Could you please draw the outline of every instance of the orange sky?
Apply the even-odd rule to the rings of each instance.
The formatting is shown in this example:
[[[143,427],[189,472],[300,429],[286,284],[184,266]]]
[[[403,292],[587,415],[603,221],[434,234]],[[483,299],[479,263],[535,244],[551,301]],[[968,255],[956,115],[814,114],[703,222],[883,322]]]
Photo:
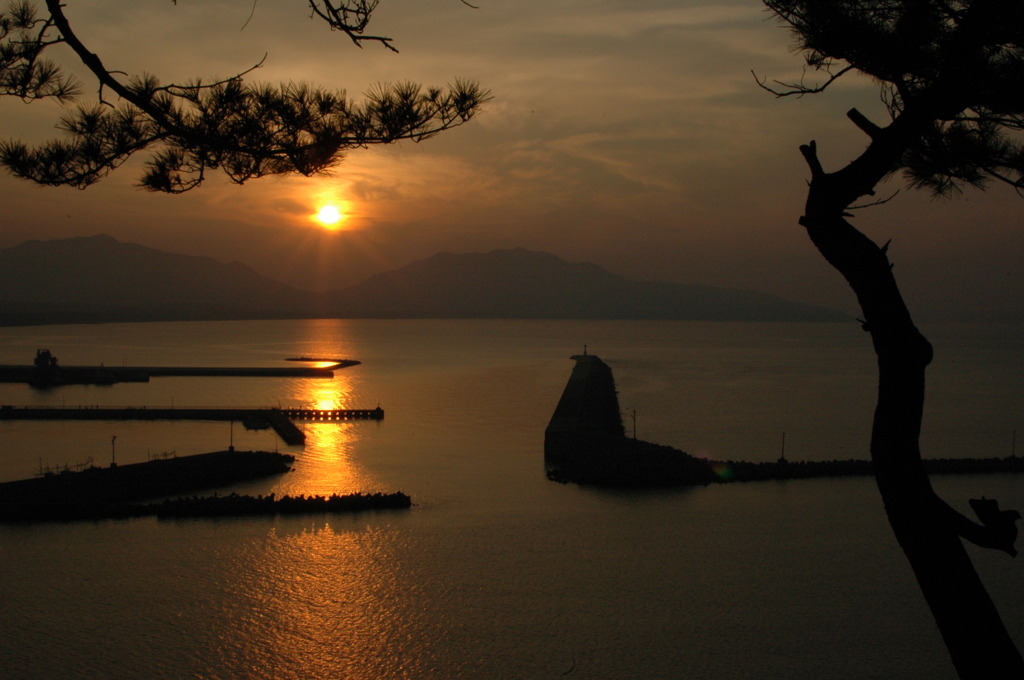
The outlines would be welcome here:
[[[24,241],[103,233],[151,247],[249,263],[265,275],[303,286],[337,287],[442,251],[465,252],[517,247],[548,251],[572,261],[592,261],[625,276],[749,288],[854,311],[852,296],[818,256],[798,225],[807,175],[797,145],[815,138],[830,168],[855,155],[865,140],[843,115],[853,105],[883,123],[876,90],[867,81],[850,79],[817,98],[776,100],[756,86],[751,71],[782,80],[799,79],[803,62],[789,50],[790,38],[754,0],[675,1],[479,0],[474,10],[455,0],[382,0],[370,31],[394,37],[399,55],[368,43],[362,50],[308,17],[301,3],[255,3],[236,2],[136,3],[68,0],[67,12],[84,40],[112,69],[156,73],[163,81],[221,77],[241,71],[268,55],[254,80],[313,81],[357,95],[377,82],[407,80],[438,86],[462,77],[480,81],[495,97],[474,122],[429,141],[353,152],[331,177],[261,179],[239,188],[216,179],[185,196],[153,195],[134,188],[140,164],[133,162],[88,191],[37,187],[4,175],[0,180],[4,216],[0,248]],[[889,252],[913,309],[922,311],[1024,310],[1022,199],[1001,187],[948,202],[905,190],[887,205],[862,212],[856,222],[879,240],[894,240]],[[6,100],[0,106],[7,137],[44,139],[55,114],[54,106]],[[310,216],[331,200],[348,214],[338,231],[319,229]],[[85,97],[94,96],[94,84],[86,80]]]

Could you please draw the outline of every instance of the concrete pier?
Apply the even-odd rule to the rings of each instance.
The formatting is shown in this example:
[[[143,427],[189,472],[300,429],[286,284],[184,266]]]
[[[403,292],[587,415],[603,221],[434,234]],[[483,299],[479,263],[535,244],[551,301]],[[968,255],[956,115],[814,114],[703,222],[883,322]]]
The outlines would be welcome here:
[[[695,458],[677,449],[625,436],[612,371],[603,361],[591,354],[572,356],[576,363],[545,433],[544,450],[548,477],[555,481],[614,487],[650,487],[698,485],[729,482],[802,479],[873,474],[873,464],[867,460],[794,461],[783,458],[771,462],[714,461]],[[924,467],[931,474],[1024,473],[1024,459],[1014,455],[1006,458],[924,459]]]
[[[277,377],[332,378],[334,370],[356,365],[361,362],[350,360],[338,360],[329,365],[316,367],[307,366],[275,367],[162,367],[130,366],[67,366],[59,364],[57,359],[48,349],[39,349],[32,366],[0,365],[0,382],[26,383],[37,387],[48,388],[74,384],[92,384],[107,385],[122,382],[148,382],[151,377]]]
[[[0,382],[15,383],[25,383],[39,387],[54,387],[73,384],[97,384],[104,385],[125,382],[147,382],[154,377],[290,377],[328,379],[333,377],[335,367],[320,368],[295,366],[289,367],[165,367],[62,366],[53,371],[40,371],[31,366],[0,365]]]
[[[254,425],[264,424],[274,429],[284,442],[290,445],[299,445],[305,442],[305,434],[293,424],[292,419],[314,421],[337,422],[349,420],[383,420],[384,409],[307,409],[251,408],[187,408],[113,407],[83,407],[44,408],[9,406],[0,406],[0,420],[193,420],[236,421]]]
[[[231,450],[106,467],[89,467],[79,472],[66,472],[0,484],[0,521],[70,520],[122,516],[117,510],[126,504],[146,499],[194,492],[285,473],[290,469],[294,459],[292,455],[269,452]]]
[[[571,357],[575,365],[545,433],[545,462],[549,478],[554,480],[606,486],[635,487],[707,484],[715,479],[710,465],[679,450],[627,437],[624,432],[614,380],[610,367],[594,355],[583,354]]]

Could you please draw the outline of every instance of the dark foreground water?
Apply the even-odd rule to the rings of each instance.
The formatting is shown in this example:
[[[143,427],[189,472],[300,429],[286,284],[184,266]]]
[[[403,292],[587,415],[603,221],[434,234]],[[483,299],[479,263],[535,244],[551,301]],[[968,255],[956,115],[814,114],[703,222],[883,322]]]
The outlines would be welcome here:
[[[613,366],[627,423],[640,437],[722,459],[774,460],[785,438],[788,459],[865,457],[875,377],[867,338],[853,325],[444,321],[307,321],[82,326],[0,329],[0,363],[26,363],[44,346],[67,364],[284,366],[286,356],[346,356],[364,361],[331,380],[165,378],[142,384],[40,390],[0,384],[0,403],[53,405],[297,405],[385,408],[385,421],[306,425],[308,440],[292,474],[237,488],[248,493],[319,493],[403,490],[418,504],[410,511],[347,516],[169,522],[152,519],[59,525],[0,526],[0,678],[374,678],[610,678],[953,678],[944,649],[885,521],[871,480],[857,479],[735,485],[662,492],[618,493],[554,484],[543,477],[542,433],[583,343]],[[923,446],[934,456],[1008,455],[1024,413],[1020,326],[924,328],[937,346]],[[43,466],[136,461],[169,452],[181,455],[226,447],[285,450],[272,435],[222,423],[32,423],[0,422],[0,481],[29,476]],[[1023,564],[1000,554],[971,550],[1014,636],[1024,644]],[[1024,509],[1024,479],[1012,476],[937,478],[936,486],[957,508],[983,494]]]

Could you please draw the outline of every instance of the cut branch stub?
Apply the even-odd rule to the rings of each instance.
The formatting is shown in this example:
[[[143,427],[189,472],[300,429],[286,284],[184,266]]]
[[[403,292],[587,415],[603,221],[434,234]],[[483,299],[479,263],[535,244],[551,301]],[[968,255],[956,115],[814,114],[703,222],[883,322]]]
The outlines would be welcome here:
[[[1016,521],[1022,517],[1017,510],[1000,510],[998,502],[994,499],[983,498],[977,499],[970,499],[969,504],[984,526],[988,529],[992,539],[992,546],[1004,551],[1014,557],[1017,553],[1015,543],[1018,532]]]

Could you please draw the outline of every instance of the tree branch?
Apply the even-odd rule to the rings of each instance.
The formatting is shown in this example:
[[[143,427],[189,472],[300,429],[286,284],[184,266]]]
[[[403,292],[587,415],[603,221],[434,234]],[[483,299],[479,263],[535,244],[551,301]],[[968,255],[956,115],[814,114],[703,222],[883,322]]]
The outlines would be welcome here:
[[[220,81],[162,85],[153,77],[118,78],[75,34],[58,0],[45,0],[53,28],[99,82],[99,107],[71,110],[57,126],[72,135],[70,141],[52,141],[30,150],[23,142],[11,141],[0,143],[0,163],[17,176],[50,185],[88,186],[149,145],[157,144],[141,181],[145,188],[178,194],[201,184],[209,169],[221,169],[236,184],[269,174],[317,174],[337,164],[348,149],[403,140],[420,141],[468,121],[491,96],[472,82],[458,80],[447,88],[423,88],[414,84],[380,85],[366,94],[366,103],[354,104],[344,94],[298,84],[278,86],[253,86],[242,81],[244,76],[262,65],[262,61],[242,73]],[[323,4],[324,11],[334,11],[350,30],[361,30],[377,0],[359,0],[353,5]],[[108,89],[123,102],[115,106],[103,99]]]
[[[69,101],[78,94],[78,86],[75,80],[63,74],[58,66],[41,57],[47,48],[64,41],[60,37],[52,38],[48,35],[53,25],[52,18],[42,19],[37,18],[34,6],[26,0],[16,2],[11,2],[5,10],[0,12],[0,95],[14,95],[27,102],[45,98],[53,98],[59,101]]]
[[[72,49],[82,62],[98,80],[101,87],[108,87],[121,98],[131,103],[151,117],[163,127],[175,132],[177,126],[171,121],[166,118],[162,112],[152,107],[151,102],[137,96],[115,78],[112,74],[103,64],[98,55],[89,51],[73,31],[63,12],[60,0],[46,0],[46,5],[55,26],[61,34],[65,43]]]
[[[996,499],[970,499],[969,504],[982,523],[975,522],[953,508],[936,494],[935,500],[938,505],[938,510],[962,538],[980,547],[999,550],[1013,556],[1017,555],[1015,544],[1018,532],[1016,521],[1022,517],[1017,510],[1000,510]]]
[[[329,0],[308,0],[311,11],[325,21],[332,29],[344,32],[356,46],[362,47],[362,41],[371,41],[378,42],[392,52],[399,52],[391,43],[391,38],[380,36],[368,36],[363,34],[372,13],[378,4],[378,0],[352,0],[351,4],[342,3],[336,6]]]
[[[1017,511],[999,509],[997,502],[983,498],[970,501],[979,523],[950,508],[933,490],[921,456],[920,438],[925,396],[925,372],[934,355],[931,345],[916,327],[896,283],[886,251],[850,224],[847,211],[889,175],[903,169],[912,183],[948,191],[961,181],[979,184],[984,176],[1024,177],[1024,149],[1014,125],[1023,108],[1024,54],[1021,39],[1024,11],[1018,4],[987,0],[895,0],[884,2],[853,0],[764,0],[765,4],[793,30],[808,67],[829,66],[832,59],[851,65],[821,86],[787,85],[784,93],[758,83],[777,96],[819,92],[851,67],[879,82],[892,121],[883,129],[853,108],[847,116],[871,140],[861,154],[836,171],[824,172],[813,143],[799,148],[812,174],[802,223],[817,249],[853,288],[872,339],[878,366],[878,397],[873,419],[870,449],[877,483],[891,527],[915,574],[960,676],[965,679],[1024,678],[1024,663],[966,551],[965,541],[1015,554]],[[972,125],[964,120],[967,115],[978,118]]]
[[[847,117],[860,129],[871,138],[874,139],[878,136],[882,129],[871,121],[856,108],[851,108],[847,113]]]
[[[822,84],[812,87],[807,86],[803,84],[803,76],[799,84],[789,83],[776,80],[771,81],[785,89],[783,91],[767,86],[767,78],[759,78],[754,71],[750,71],[759,87],[771,93],[778,98],[793,96],[801,97],[808,94],[815,94],[823,92],[833,83],[849,71],[853,70],[854,66],[848,65],[836,73],[831,73],[827,68],[823,69],[830,75],[827,81]],[[806,75],[806,68],[803,74]]]

